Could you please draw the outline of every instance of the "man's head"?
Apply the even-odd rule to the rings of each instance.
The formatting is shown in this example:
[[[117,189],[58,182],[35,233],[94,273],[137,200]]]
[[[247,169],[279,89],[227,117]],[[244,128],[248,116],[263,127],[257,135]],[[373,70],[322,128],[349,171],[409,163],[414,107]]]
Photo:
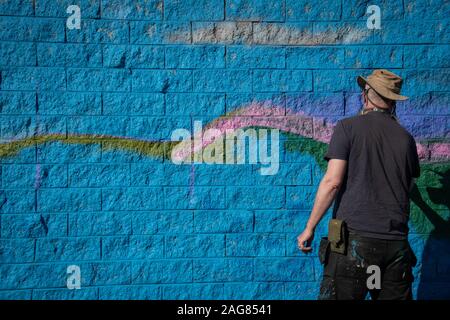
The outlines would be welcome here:
[[[395,106],[395,101],[393,100],[388,99],[380,95],[367,84],[366,83],[365,87],[362,92],[363,103],[364,109],[372,109],[376,107],[376,108],[385,109],[389,110]]]
[[[401,87],[403,82],[401,77],[387,70],[382,69],[380,70],[374,70],[373,73],[366,78],[358,75],[357,82],[363,91],[362,93],[364,101],[364,108],[371,109],[375,107],[383,109],[390,109],[395,107],[395,101],[408,99],[409,98],[400,94]]]

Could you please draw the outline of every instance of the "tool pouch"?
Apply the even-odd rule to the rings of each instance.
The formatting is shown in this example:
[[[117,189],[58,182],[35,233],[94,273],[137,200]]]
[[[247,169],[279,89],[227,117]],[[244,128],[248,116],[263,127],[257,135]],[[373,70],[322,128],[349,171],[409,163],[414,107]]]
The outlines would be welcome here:
[[[325,265],[327,263],[330,247],[330,242],[329,242],[327,237],[322,237],[320,241],[319,249],[319,253],[318,254],[320,263]]]
[[[330,251],[342,254],[346,254],[347,242],[347,231],[345,222],[343,220],[335,219],[331,219],[329,223],[328,241],[330,242]]]

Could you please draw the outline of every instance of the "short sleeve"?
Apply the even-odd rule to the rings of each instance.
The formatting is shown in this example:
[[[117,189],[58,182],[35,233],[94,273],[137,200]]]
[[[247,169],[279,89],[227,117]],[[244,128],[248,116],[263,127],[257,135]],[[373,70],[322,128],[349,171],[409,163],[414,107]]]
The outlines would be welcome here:
[[[348,160],[350,151],[350,141],[345,131],[344,125],[343,125],[342,121],[338,121],[334,129],[333,134],[330,141],[327,152],[323,158],[327,161],[331,159],[335,159]]]
[[[418,178],[420,175],[420,164],[418,155],[417,148],[415,140],[411,137],[410,143],[409,154],[410,161],[412,165],[411,167],[412,169],[411,176],[414,178]]]

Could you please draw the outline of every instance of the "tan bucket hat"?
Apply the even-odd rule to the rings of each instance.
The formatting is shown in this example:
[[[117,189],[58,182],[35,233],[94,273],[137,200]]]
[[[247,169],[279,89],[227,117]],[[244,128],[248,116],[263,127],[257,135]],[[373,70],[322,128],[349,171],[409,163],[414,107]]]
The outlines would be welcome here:
[[[401,86],[403,81],[401,77],[387,70],[383,69],[374,70],[367,78],[358,75],[357,80],[359,86],[364,89],[366,84],[368,85],[381,96],[391,100],[406,100],[409,98],[406,96],[400,95]]]

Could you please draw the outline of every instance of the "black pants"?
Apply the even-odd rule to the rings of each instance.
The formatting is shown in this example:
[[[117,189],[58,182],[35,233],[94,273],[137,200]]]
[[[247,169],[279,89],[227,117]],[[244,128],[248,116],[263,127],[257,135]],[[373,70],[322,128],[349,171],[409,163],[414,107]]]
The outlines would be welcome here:
[[[345,255],[333,252],[329,252],[324,267],[323,279],[321,284],[319,300],[364,300],[369,292],[372,299],[389,300],[408,300],[412,299],[411,285],[413,281],[412,268],[416,264],[416,259],[411,249],[407,240],[384,240],[364,237],[351,233],[348,237],[348,245]],[[371,273],[367,273],[367,268],[372,265],[379,266],[381,278],[381,289],[373,288],[369,289],[367,283],[367,279],[375,273],[370,269]],[[371,280],[370,284],[375,284]]]

